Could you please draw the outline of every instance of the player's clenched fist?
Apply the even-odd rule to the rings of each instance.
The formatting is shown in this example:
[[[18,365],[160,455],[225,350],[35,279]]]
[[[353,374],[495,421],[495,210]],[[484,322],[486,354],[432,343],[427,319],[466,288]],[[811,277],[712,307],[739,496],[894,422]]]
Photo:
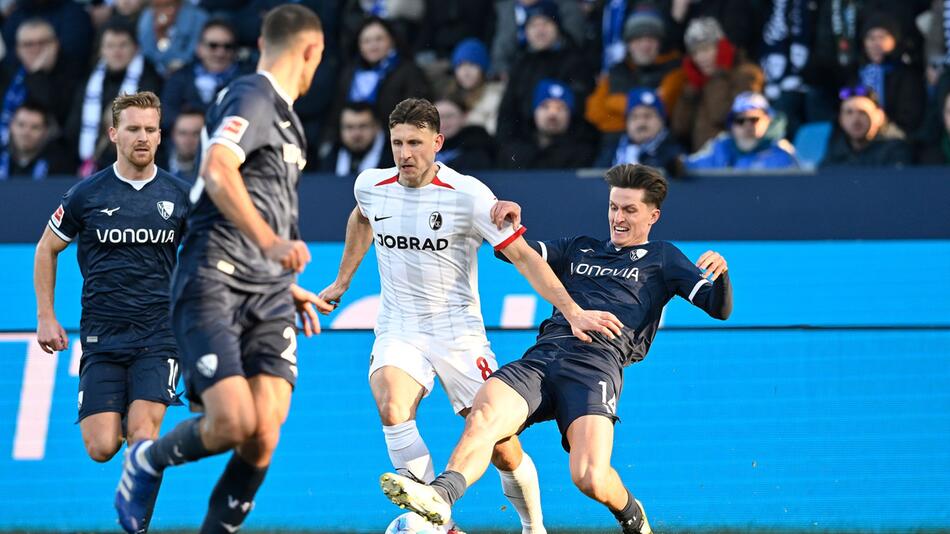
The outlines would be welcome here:
[[[269,259],[279,262],[285,269],[289,269],[299,273],[303,272],[305,265],[311,261],[311,256],[308,247],[303,241],[295,240],[291,241],[286,239],[278,238],[271,246],[265,249],[265,254]]]
[[[706,252],[697,260],[696,265],[703,271],[702,276],[711,280],[709,281],[714,281],[729,269],[726,260],[719,253],[710,250]]]
[[[617,336],[620,336],[624,326],[621,322],[613,313],[593,310],[582,310],[571,317],[567,318],[572,328],[572,334],[583,342],[591,342],[592,338],[586,332],[596,332],[604,335],[609,339],[613,339]]]
[[[37,333],[37,339],[38,343],[45,352],[51,354],[55,351],[62,351],[68,349],[68,338],[65,331],[56,319],[40,320],[38,324]]]

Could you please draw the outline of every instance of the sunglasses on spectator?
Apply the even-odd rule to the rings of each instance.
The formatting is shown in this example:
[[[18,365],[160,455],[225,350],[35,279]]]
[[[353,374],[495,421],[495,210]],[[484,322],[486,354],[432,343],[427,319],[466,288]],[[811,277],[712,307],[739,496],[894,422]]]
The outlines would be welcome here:
[[[746,124],[750,124],[754,125],[758,123],[761,117],[757,116],[747,116],[741,117],[742,116],[733,118],[733,124],[739,125],[741,126]]]
[[[838,95],[840,100],[844,101],[850,98],[857,97],[865,97],[875,101],[877,100],[876,93],[870,87],[864,86],[853,86],[849,87],[845,87],[840,90]]]
[[[208,47],[209,49],[214,50],[223,49],[227,51],[235,51],[236,47],[235,43],[228,43],[208,41],[209,42],[204,42],[204,46]]]

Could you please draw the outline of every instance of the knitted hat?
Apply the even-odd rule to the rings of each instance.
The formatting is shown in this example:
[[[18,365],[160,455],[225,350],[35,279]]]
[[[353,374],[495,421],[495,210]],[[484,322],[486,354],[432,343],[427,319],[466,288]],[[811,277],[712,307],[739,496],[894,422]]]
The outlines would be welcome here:
[[[715,18],[709,17],[702,17],[691,20],[684,34],[684,41],[687,51],[691,53],[697,48],[703,45],[718,43],[724,36],[723,30]]]
[[[626,112],[627,116],[635,107],[642,106],[647,106],[655,109],[661,119],[665,122],[666,120],[665,107],[655,91],[647,88],[635,88],[629,92],[627,96]]]
[[[552,79],[543,79],[536,85],[533,96],[532,105],[532,109],[536,109],[545,101],[549,99],[557,99],[563,101],[571,112],[574,112],[575,100],[572,90],[559,81]]]
[[[665,26],[659,12],[654,9],[650,6],[638,6],[632,14],[626,19],[623,30],[623,41],[629,41],[641,37],[652,37],[661,40],[665,37]]]
[[[892,15],[878,12],[871,12],[865,19],[865,21],[862,25],[862,37],[865,37],[870,30],[877,28],[883,29],[893,36],[896,41],[900,42],[902,33],[902,28],[899,20]]]
[[[460,42],[455,48],[452,54],[451,59],[453,70],[463,63],[471,63],[479,66],[484,73],[488,72],[490,65],[490,60],[488,51],[485,45],[479,40],[475,38],[469,38]]]
[[[733,104],[728,117],[728,122],[731,123],[737,115],[754,110],[760,110],[771,116],[772,112],[768,100],[762,94],[749,91],[741,93],[735,97]]]
[[[530,6],[525,6],[525,22],[529,21],[534,16],[538,15],[547,17],[556,23],[559,19],[559,10],[557,4],[551,0],[541,0]]]

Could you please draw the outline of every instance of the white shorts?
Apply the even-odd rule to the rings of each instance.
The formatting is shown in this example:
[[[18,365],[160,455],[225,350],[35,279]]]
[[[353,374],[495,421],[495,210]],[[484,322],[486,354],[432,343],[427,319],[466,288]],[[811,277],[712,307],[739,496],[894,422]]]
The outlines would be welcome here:
[[[426,389],[426,397],[433,390],[435,376],[439,378],[456,413],[472,406],[474,398],[479,388],[498,367],[486,336],[476,335],[445,339],[422,333],[402,333],[386,332],[377,336],[372,351],[369,372],[370,377],[376,370],[386,366],[393,366],[407,373]]]

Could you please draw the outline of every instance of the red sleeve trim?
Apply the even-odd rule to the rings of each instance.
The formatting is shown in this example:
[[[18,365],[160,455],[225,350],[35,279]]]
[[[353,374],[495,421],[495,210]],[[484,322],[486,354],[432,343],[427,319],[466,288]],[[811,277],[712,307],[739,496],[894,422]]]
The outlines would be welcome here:
[[[374,185],[377,186],[381,186],[390,184],[394,183],[398,181],[398,173],[397,175],[387,179],[381,181]]]
[[[494,251],[500,251],[507,247],[519,237],[526,232],[526,226],[521,226],[517,231],[502,242],[494,247]]]
[[[433,185],[439,186],[454,190],[455,189],[453,186],[442,181],[437,176],[435,177],[434,177],[431,183]]]

